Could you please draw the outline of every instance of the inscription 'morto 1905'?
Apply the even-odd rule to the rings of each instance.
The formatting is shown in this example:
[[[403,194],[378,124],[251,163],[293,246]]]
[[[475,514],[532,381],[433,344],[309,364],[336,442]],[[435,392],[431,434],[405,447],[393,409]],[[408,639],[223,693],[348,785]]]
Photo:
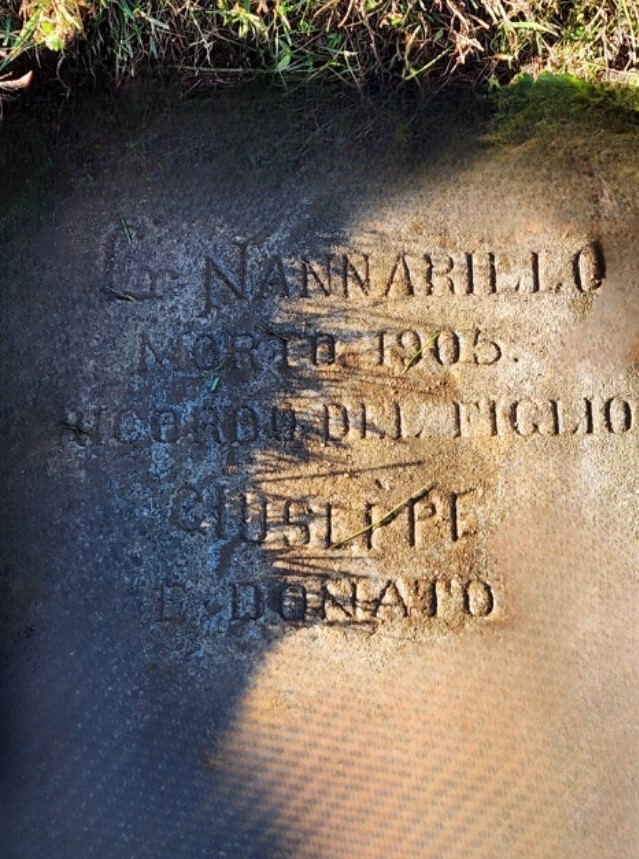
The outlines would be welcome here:
[[[140,334],[137,372],[143,376],[151,369],[162,369],[179,373],[200,373],[223,367],[246,375],[273,369],[282,372],[314,368],[329,369],[351,366],[355,360],[361,369],[387,367],[393,370],[417,367],[431,372],[442,367],[462,365],[491,366],[499,362],[503,353],[502,347],[493,335],[476,325],[455,330],[447,327],[428,329],[379,328],[368,331],[351,331],[303,330],[282,326],[275,330],[272,325],[256,322],[253,329],[229,332],[219,328],[213,331],[176,333],[169,339],[161,341],[145,332]]]

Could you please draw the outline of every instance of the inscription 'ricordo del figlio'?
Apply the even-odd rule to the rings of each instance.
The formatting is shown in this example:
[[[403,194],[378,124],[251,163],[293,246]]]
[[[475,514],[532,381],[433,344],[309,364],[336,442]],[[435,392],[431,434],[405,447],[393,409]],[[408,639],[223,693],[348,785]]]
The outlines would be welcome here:
[[[127,342],[132,397],[73,404],[64,415],[62,432],[76,451],[98,456],[103,449],[149,459],[150,473],[163,472],[165,522],[200,552],[205,546],[227,559],[198,597],[179,571],[161,571],[172,583],[161,587],[157,623],[183,622],[192,614],[206,618],[207,629],[232,633],[274,623],[294,628],[304,625],[447,628],[497,621],[504,611],[502,582],[495,578],[484,548],[497,499],[494,487],[504,453],[521,444],[565,445],[607,438],[623,442],[638,431],[639,406],[631,391],[618,384],[604,390],[553,384],[552,373],[537,387],[531,386],[527,365],[548,361],[546,319],[558,319],[556,339],[604,292],[605,260],[601,246],[583,241],[569,251],[433,250],[416,240],[400,246],[387,237],[367,237],[360,248],[274,252],[242,238],[214,245],[194,262],[185,281],[169,251],[164,259],[143,229],[131,225],[126,242],[116,229],[108,257],[105,296],[112,313],[180,297],[176,325],[140,327]]]

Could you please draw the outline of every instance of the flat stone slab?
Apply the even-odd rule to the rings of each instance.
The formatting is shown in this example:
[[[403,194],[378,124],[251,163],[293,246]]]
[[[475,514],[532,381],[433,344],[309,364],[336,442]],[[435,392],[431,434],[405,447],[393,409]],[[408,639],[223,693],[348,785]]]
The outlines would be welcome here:
[[[373,136],[355,107],[261,94],[219,97],[158,121],[90,180],[68,192],[42,226],[7,259],[2,272],[2,566],[5,594],[5,749],[9,819],[7,857],[426,857],[633,857],[637,855],[637,660],[639,256],[637,158],[616,138],[577,156],[531,143],[512,149],[485,146],[474,129],[451,117],[404,137],[392,126]]]

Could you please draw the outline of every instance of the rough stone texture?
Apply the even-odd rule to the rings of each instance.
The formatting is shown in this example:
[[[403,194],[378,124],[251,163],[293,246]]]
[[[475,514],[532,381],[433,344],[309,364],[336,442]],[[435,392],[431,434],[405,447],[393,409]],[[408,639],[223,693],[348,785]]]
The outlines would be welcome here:
[[[535,146],[491,150],[455,120],[402,137],[400,126],[377,139],[347,104],[313,106],[260,93],[183,107],[120,152],[87,186],[67,195],[32,239],[7,260],[2,273],[2,559],[5,658],[3,684],[6,825],[2,851],[6,859],[260,857],[525,857],[634,858],[639,850],[637,795],[638,321],[637,156],[616,139],[579,153]]]

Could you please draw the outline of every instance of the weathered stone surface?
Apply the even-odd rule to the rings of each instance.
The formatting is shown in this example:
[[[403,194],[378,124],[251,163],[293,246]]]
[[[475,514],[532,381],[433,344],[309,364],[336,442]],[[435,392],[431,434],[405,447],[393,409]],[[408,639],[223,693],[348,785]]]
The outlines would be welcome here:
[[[3,270],[3,576],[6,584],[5,747],[10,857],[493,857],[633,857],[637,855],[637,614],[638,264],[636,164],[615,140],[597,166],[534,148],[488,150],[455,123],[407,142],[358,138],[356,116],[343,106],[319,122],[315,149],[307,110],[264,97],[194,106],[154,128],[88,187],[72,192]]]

